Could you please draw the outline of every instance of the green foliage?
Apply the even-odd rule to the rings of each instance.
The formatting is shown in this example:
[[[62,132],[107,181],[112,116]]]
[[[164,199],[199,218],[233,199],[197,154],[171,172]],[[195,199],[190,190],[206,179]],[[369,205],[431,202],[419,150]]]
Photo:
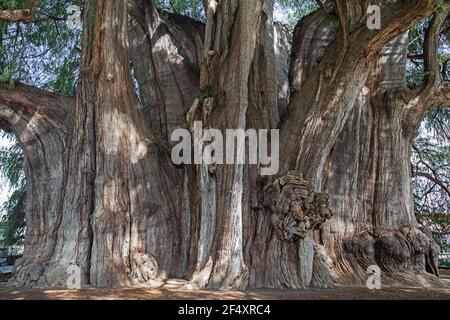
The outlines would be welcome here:
[[[410,59],[408,63],[407,70],[407,83],[410,87],[422,85],[425,76],[422,55],[426,26],[428,25],[429,19],[427,21],[423,21],[417,25],[412,28],[409,33],[409,53]]]
[[[445,252],[450,252],[450,246],[447,242],[447,237],[450,236],[450,214],[440,213],[423,213],[417,215],[419,222],[427,226],[431,229],[433,236],[436,242],[440,247],[442,252],[447,253]]]
[[[8,246],[12,246],[19,245],[23,244],[25,228],[25,219],[23,207],[24,203],[25,192],[25,188],[20,188],[22,189],[15,190],[11,195],[8,201],[3,205],[3,210],[7,213],[2,217],[2,221],[4,225],[4,230],[2,242],[2,245]]]
[[[275,3],[275,10],[279,13],[274,15],[276,19],[279,15],[278,20],[284,20],[279,22],[285,23],[292,27],[293,27],[297,24],[298,20],[316,10],[320,7],[315,0],[307,0],[303,1],[293,0],[277,0]]]
[[[24,158],[22,150],[19,144],[16,141],[14,144],[8,147],[0,147],[0,171],[2,175],[6,178],[11,188],[16,189],[21,189],[24,185],[24,177],[23,170]]]
[[[439,259],[439,266],[441,267],[450,269],[450,261],[441,259]]]
[[[20,145],[16,142],[10,146],[0,148],[0,172],[2,175],[2,180],[8,181],[10,187],[13,192],[7,201],[3,204],[1,208],[4,213],[0,220],[4,223],[3,245],[7,246],[20,245],[22,242],[24,237],[25,221],[23,206],[26,189],[25,182],[25,177],[23,172],[24,158]]]
[[[450,166],[450,109],[437,109],[428,112],[420,129],[419,135],[414,142],[414,147],[412,157],[412,168],[415,173],[425,173],[431,176],[436,180],[447,186],[450,186],[450,172],[448,169]],[[450,196],[436,182],[421,176],[417,176],[413,178],[414,201],[416,211],[420,214],[426,213],[441,212],[450,213]]]
[[[156,5],[159,9],[176,14],[188,16],[196,20],[201,21],[205,21],[205,13],[203,5],[203,0],[157,0]]]
[[[423,59],[423,49],[426,30],[431,19],[427,18],[409,30],[409,62],[407,66],[407,82],[410,87],[421,85],[425,78],[425,73]],[[450,59],[450,33],[442,33],[439,42],[438,58],[442,68]],[[448,80],[450,77],[450,68],[446,68],[446,70],[442,69],[443,76]],[[442,28],[447,31],[450,27],[450,23],[448,20]]]
[[[10,10],[23,9],[27,1],[23,0],[0,0],[0,8],[3,10]]]
[[[82,0],[44,0],[37,7],[31,23],[16,22],[12,23],[0,22],[0,82],[8,82],[12,79],[17,81],[36,86],[65,95],[72,95],[78,75],[79,49],[81,30],[69,29],[66,23],[68,15],[66,11],[69,5],[82,5]],[[22,8],[26,1],[0,0],[0,7],[6,9],[13,9]]]
[[[65,96],[72,96],[74,93],[75,85],[77,78],[78,65],[70,57],[66,57],[63,62],[55,73],[55,79],[51,79],[44,85],[44,89],[55,92],[60,95]]]
[[[430,228],[433,234],[435,240],[441,248],[441,252],[449,252],[450,248],[446,239],[450,233],[450,195],[435,181],[439,181],[444,186],[450,187],[450,111],[447,107],[447,109],[438,109],[428,112],[420,129],[419,136],[415,139],[412,157],[412,170],[416,173],[424,173],[432,177],[432,180],[422,176],[416,175],[413,179],[412,183],[414,195],[414,204],[417,217],[419,221]]]

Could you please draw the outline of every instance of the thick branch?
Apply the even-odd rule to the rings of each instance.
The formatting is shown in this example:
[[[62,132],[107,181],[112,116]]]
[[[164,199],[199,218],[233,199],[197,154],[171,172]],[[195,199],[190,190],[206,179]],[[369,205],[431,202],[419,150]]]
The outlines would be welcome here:
[[[429,107],[432,108],[437,108],[450,107],[450,81],[445,81],[440,84],[439,88],[434,96],[434,98],[431,103]]]
[[[205,7],[206,14],[207,18],[206,23],[205,37],[204,46],[204,54],[203,58],[207,60],[209,53],[210,55],[210,50],[212,50],[213,38],[214,17],[216,13],[217,5],[217,1],[215,0],[209,0],[208,3],[207,7]]]
[[[426,0],[416,1],[397,1],[392,4],[386,6],[382,11],[382,30],[368,30],[364,23],[359,26],[358,31],[358,38],[363,40],[365,50],[364,51],[366,54],[375,53],[396,36],[401,33],[405,32],[419,21],[432,13],[435,9],[438,1]]]
[[[448,81],[443,81],[439,68],[439,57],[438,52],[439,44],[439,40],[443,26],[450,12],[450,2],[447,1],[435,12],[426,31],[424,45],[423,55],[425,71],[425,83],[418,92],[417,96],[412,98],[405,109],[405,113],[403,118],[405,133],[411,141],[416,133],[425,114],[429,109],[437,107],[445,107],[449,105],[450,98],[449,86]]]
[[[450,188],[443,183],[443,182],[438,179],[434,177],[430,174],[422,172],[415,172],[414,171],[413,176],[418,177],[423,177],[429,180],[434,183],[440,187],[450,196]]]
[[[424,43],[424,56],[425,78],[425,82],[426,90],[430,90],[440,84],[441,79],[439,69],[439,55],[438,57],[439,39],[441,34],[441,30],[450,12],[450,2],[446,2],[448,3],[443,4],[442,8],[435,13],[426,31]]]
[[[371,67],[379,58],[380,53],[385,46],[400,34],[405,32],[421,20],[434,12],[437,1],[398,1],[385,7],[382,11],[382,28],[378,30],[368,30],[366,22],[366,11],[369,1],[339,1],[335,0],[335,7],[340,23],[342,34],[328,44],[325,53],[299,91],[294,92],[289,109],[289,114],[281,130],[281,140],[285,142],[282,148],[282,171],[294,168],[301,169],[305,176],[315,185],[320,185],[329,150],[333,147],[335,140],[343,129],[344,124],[370,73]],[[293,142],[288,138],[294,136],[300,137],[299,141]],[[317,149],[323,150],[323,153],[316,153]],[[348,45],[343,47],[342,43],[347,41]]]
[[[65,120],[68,113],[68,108],[71,98],[61,97],[52,93],[33,87],[17,83],[13,89],[4,84],[0,84],[0,107],[4,112],[0,112],[0,117],[11,126],[15,126],[8,118],[7,114],[15,114],[20,113],[21,117],[30,118],[35,115],[38,114],[54,125],[60,128],[65,128]]]
[[[32,0],[28,2],[28,3],[25,7],[25,9],[15,10],[0,10],[0,20],[6,21],[9,22],[27,22],[31,20],[33,16],[37,6],[41,1],[42,0]]]
[[[348,43],[349,23],[350,23],[347,14],[347,1],[343,0],[336,0],[335,3],[336,8],[335,10],[339,20],[341,29],[342,37],[343,47],[346,47]]]
[[[345,1],[341,0],[333,0],[335,11],[341,26],[341,32],[343,33],[344,43],[348,40],[349,42],[359,44],[364,53],[369,54],[375,54],[387,43],[399,34],[405,32],[419,21],[429,15],[434,11],[438,1],[434,0],[397,1],[384,5],[382,9],[382,26],[381,30],[368,30],[366,23],[367,19],[367,8],[374,2],[366,0]],[[357,47],[352,47],[351,50],[359,49]]]

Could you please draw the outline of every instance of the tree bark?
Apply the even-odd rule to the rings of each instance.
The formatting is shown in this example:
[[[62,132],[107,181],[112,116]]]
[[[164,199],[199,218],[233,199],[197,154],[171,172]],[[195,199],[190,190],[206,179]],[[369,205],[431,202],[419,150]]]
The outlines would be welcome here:
[[[410,162],[412,141],[405,131],[402,121],[408,99],[405,81],[405,68],[408,45],[408,34],[402,34],[383,49],[383,53],[361,95],[331,153],[327,166],[327,176],[325,180],[325,189],[332,195],[331,206],[335,215],[325,226],[319,237],[333,261],[333,278],[342,283],[364,283],[367,276],[367,268],[372,265],[378,265],[383,271],[383,283],[411,284],[423,281],[440,284],[435,278],[426,275],[426,271],[438,275],[436,247],[430,233],[418,224],[413,211],[412,202]]]
[[[42,233],[59,234],[50,238],[47,251],[44,255],[38,251],[26,252],[25,257],[36,258],[43,261],[38,271],[36,262],[25,260],[25,265],[31,264],[32,272],[16,267],[15,275],[26,280],[26,285],[64,285],[68,276],[67,269],[72,263],[81,269],[82,283],[100,286],[119,286],[166,276],[176,264],[174,260],[180,241],[176,236],[168,239],[159,235],[177,233],[177,214],[174,210],[172,187],[175,176],[171,177],[160,163],[169,163],[160,161],[161,155],[145,119],[133,86],[128,48],[128,10],[126,1],[93,1],[87,3],[83,52],[81,62],[81,75],[75,103],[71,109],[64,149],[48,151],[49,156],[64,156],[62,185],[50,184],[60,191],[53,194],[62,202],[56,210],[54,221],[48,226],[42,225]],[[42,183],[34,180],[34,172],[44,175],[41,169],[31,167],[27,176],[31,190]],[[30,220],[27,238],[29,242],[39,225]],[[30,207],[29,213],[44,219],[45,215]],[[52,201],[44,201],[41,196],[39,206],[54,205]],[[37,239],[38,245],[47,246],[47,241]],[[52,265],[52,261],[59,261],[57,268]],[[53,165],[59,164],[52,160]]]
[[[2,127],[14,132],[22,147],[26,161],[26,177],[27,181],[26,202],[26,219],[28,226],[25,241],[25,250],[23,258],[18,260],[12,282],[20,286],[40,285],[44,286],[49,284],[42,276],[47,265],[51,265],[51,272],[45,276],[55,283],[62,284],[59,276],[60,266],[66,263],[52,259],[57,253],[57,247],[63,242],[60,237],[60,226],[63,222],[64,192],[65,182],[67,178],[65,169],[67,157],[67,130],[66,121],[74,102],[69,98],[63,98],[18,83],[13,89],[2,85],[0,89],[0,116],[2,120]],[[65,256],[68,261],[73,257]]]
[[[275,57],[273,37],[272,0],[245,1],[225,0],[219,2],[217,7],[208,11],[205,39],[204,58],[201,70],[200,85],[201,90],[209,95],[205,101],[203,116],[204,127],[218,129],[225,133],[225,129],[269,128],[276,125],[278,121]],[[258,173],[257,168],[237,164],[212,167],[205,165],[199,166],[199,183],[201,190],[201,205],[199,239],[196,269],[192,279],[193,283],[200,287],[223,288],[244,288],[248,285],[249,267],[244,255],[244,249],[249,233],[245,230],[251,223],[251,199],[255,197],[250,187],[255,184]],[[211,108],[205,108],[205,104],[210,104]]]

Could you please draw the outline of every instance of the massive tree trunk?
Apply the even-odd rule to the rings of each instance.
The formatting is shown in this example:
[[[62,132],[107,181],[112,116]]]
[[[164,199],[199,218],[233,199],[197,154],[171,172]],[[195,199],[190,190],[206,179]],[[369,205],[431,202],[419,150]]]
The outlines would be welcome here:
[[[277,104],[276,59],[274,49],[274,30],[272,16],[273,1],[268,0],[248,1],[222,1],[217,5],[215,0],[209,2],[204,51],[200,80],[200,88],[208,96],[203,101],[203,114],[197,114],[193,120],[203,120],[203,127],[218,129],[225,133],[226,129],[267,129],[275,127],[279,120]],[[256,206],[256,189],[259,167],[239,164],[213,165],[202,164],[198,167],[201,201],[200,224],[196,269],[192,279],[194,284],[201,287],[224,288],[247,288],[251,270],[251,257],[246,255],[245,248],[249,248],[255,221],[253,215],[252,206]],[[232,150],[235,159],[239,159],[241,150],[236,147]]]
[[[383,49],[382,55],[361,93],[353,110],[328,159],[324,188],[332,195],[331,206],[335,215],[320,233],[320,238],[333,260],[333,277],[345,283],[365,282],[368,267],[376,265],[383,269],[383,283],[405,283],[410,284],[419,282],[418,276],[436,284],[435,278],[426,275],[426,271],[438,275],[436,260],[435,244],[427,230],[419,226],[414,215],[412,203],[410,161],[413,136],[408,134],[409,129],[403,121],[406,103],[414,97],[405,86],[405,66],[408,49],[408,33],[399,36]]]
[[[366,1],[334,1],[303,19],[291,37],[285,27],[273,23],[273,0],[205,0],[207,19],[205,25],[184,17],[158,12],[153,1],[96,0],[86,2],[80,76],[76,98],[63,98],[18,84],[14,90],[0,87],[0,125],[14,131],[22,144],[27,160],[27,228],[25,257],[17,263],[11,284],[21,286],[66,286],[72,265],[79,269],[81,284],[100,286],[123,286],[181,277],[190,288],[229,288],[263,287],[280,288],[331,287],[336,283],[364,283],[368,265],[379,265],[389,283],[415,283],[421,278],[437,284],[434,245],[426,230],[419,228],[412,209],[409,163],[411,144],[427,108],[449,104],[448,87],[437,73],[436,39],[444,19],[437,12],[429,26],[425,55],[429,76],[423,88],[410,91],[404,84],[408,28],[435,11],[436,1],[398,1],[383,7],[383,30],[367,30],[365,24]],[[170,161],[170,134],[177,128],[192,128],[195,121],[201,121],[204,129],[281,129],[280,172],[274,177],[262,177],[260,165],[226,164],[203,164],[176,166]]]
[[[63,229],[59,228],[63,224],[64,198],[65,182],[67,178],[66,166],[67,160],[67,145],[66,141],[68,112],[73,106],[71,99],[62,98],[27,86],[17,85],[13,90],[5,86],[1,87],[0,117],[4,128],[15,133],[20,142],[26,157],[26,174],[27,180],[26,203],[26,220],[28,226],[25,239],[25,249],[24,256],[16,264],[14,279],[14,283],[20,286],[48,285],[41,277],[47,265],[52,273],[47,276],[53,283],[63,285],[60,271],[64,269],[66,262],[53,259],[57,245],[76,246],[77,240],[72,238],[68,241],[61,241],[60,233]],[[70,260],[71,255],[64,258]],[[52,274],[57,274],[54,278]]]
[[[42,253],[28,245],[24,260],[19,263],[12,282],[21,285],[52,285],[65,286],[70,265],[79,266],[82,284],[102,286],[128,285],[135,281],[145,282],[160,276],[166,276],[176,267],[180,238],[166,236],[178,233],[178,212],[175,208],[177,189],[177,175],[171,173],[167,156],[161,153],[135,92],[131,73],[128,34],[128,4],[123,1],[92,1],[87,4],[86,11],[84,42],[80,68],[81,74],[77,94],[70,108],[60,108],[68,114],[67,119],[57,119],[69,124],[67,130],[61,133],[63,144],[59,149],[39,145],[39,151],[45,156],[59,158],[47,161],[58,168],[47,169],[44,164],[45,172],[34,164],[34,153],[25,149],[28,166],[27,175],[29,189],[27,193],[30,198],[38,186],[44,195],[39,194],[33,199],[34,206],[44,206],[40,211],[33,208],[29,209],[27,240],[43,247]],[[48,171],[61,181],[38,179]],[[49,194],[59,202],[43,197],[49,193],[48,185],[55,189]],[[19,131],[18,136],[23,144],[28,144]],[[40,141],[46,137],[41,134],[36,139]],[[53,128],[44,127],[43,134]],[[38,217],[36,223],[31,219],[34,215]],[[35,240],[31,237],[34,233],[38,234]]]

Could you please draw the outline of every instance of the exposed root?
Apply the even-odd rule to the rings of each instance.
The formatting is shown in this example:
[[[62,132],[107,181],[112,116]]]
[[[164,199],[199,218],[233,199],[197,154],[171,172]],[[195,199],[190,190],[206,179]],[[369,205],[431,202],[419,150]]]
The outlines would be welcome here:
[[[382,282],[387,285],[430,286],[446,287],[447,283],[439,279],[439,274],[437,264],[439,250],[431,236],[422,228],[406,226],[397,230],[389,230],[381,228],[376,228],[372,231],[364,231],[343,241],[341,251],[336,244],[337,251],[336,260],[333,266],[335,277],[338,281],[347,284],[364,283],[368,277],[367,270],[369,266],[378,266],[382,272]]]

